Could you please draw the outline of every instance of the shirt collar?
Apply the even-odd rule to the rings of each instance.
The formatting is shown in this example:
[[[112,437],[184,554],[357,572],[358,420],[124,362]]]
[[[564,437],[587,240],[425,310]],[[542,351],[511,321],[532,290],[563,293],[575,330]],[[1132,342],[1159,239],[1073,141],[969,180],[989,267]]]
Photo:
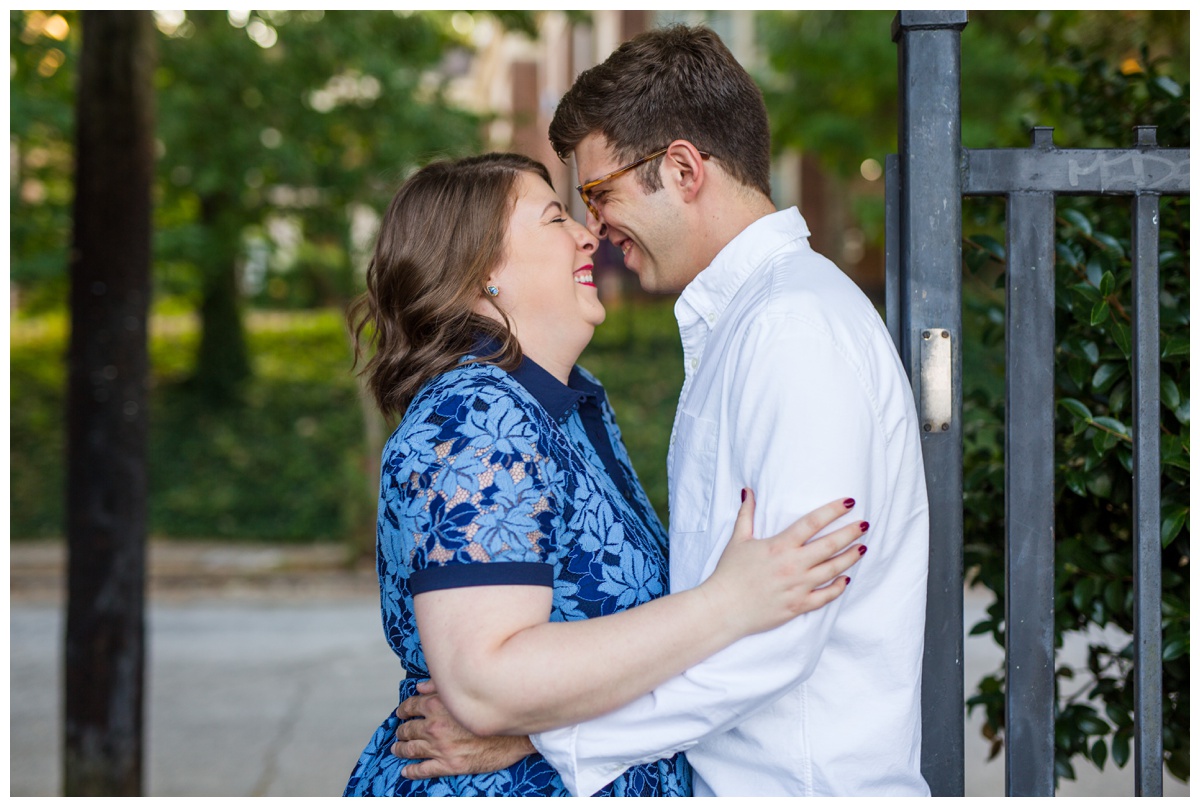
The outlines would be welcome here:
[[[560,421],[574,408],[585,400],[598,405],[604,398],[603,388],[584,377],[577,366],[572,368],[566,385],[527,356],[523,356],[521,363],[510,373],[539,403],[555,421]],[[490,337],[480,340],[474,352],[478,355],[486,355],[499,351],[499,343]]]
[[[779,249],[799,239],[808,237],[811,232],[796,206],[761,217],[734,238],[719,252],[710,265],[697,275],[683,291],[675,307],[681,330],[702,320],[712,327],[748,278],[753,274]]]

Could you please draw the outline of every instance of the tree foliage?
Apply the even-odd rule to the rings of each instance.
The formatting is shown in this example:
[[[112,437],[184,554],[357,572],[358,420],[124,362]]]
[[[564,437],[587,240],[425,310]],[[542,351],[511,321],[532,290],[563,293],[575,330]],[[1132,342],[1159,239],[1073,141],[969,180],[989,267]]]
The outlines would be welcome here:
[[[1098,199],[1059,199],[1056,253],[1056,381],[1055,634],[1058,647],[1066,633],[1114,626],[1132,636],[1134,612],[1133,593],[1131,303],[1130,204]],[[1188,199],[1163,198],[1160,210],[1160,311],[1162,422],[1163,745],[1167,768],[1186,782],[1190,765],[1189,623],[1190,321],[1190,211]],[[974,583],[987,587],[998,597],[985,620],[971,628],[1004,644],[1004,411],[1002,398],[1004,249],[996,239],[985,233],[968,238],[965,322],[975,351],[964,386],[964,533],[969,537],[964,557]],[[1134,68],[1067,46],[1039,86],[1053,120],[1069,120],[1090,147],[1130,147],[1135,124],[1157,124],[1160,146],[1189,146],[1189,93],[1144,52]],[[1103,768],[1109,759],[1121,767],[1130,759],[1133,730],[1133,642],[1112,647],[1101,640],[1090,642],[1086,666],[1076,669],[1059,660],[1056,670],[1056,776],[1073,780],[1076,756]],[[984,677],[968,704],[986,711],[985,736],[993,740],[993,755],[1000,751],[1004,729],[1003,670]]]
[[[396,186],[416,164],[439,155],[474,151],[480,143],[480,119],[447,99],[446,86],[456,55],[469,46],[447,11],[157,12],[160,60],[156,81],[158,111],[155,258],[159,294],[183,297],[201,311],[204,324],[197,369],[203,385],[234,386],[249,370],[241,324],[241,299],[248,294],[260,304],[340,304],[358,289],[365,242]],[[13,213],[13,278],[24,292],[41,293],[44,308],[62,304],[71,181],[71,112],[78,45],[77,16],[69,12],[11,11],[12,123],[17,178],[9,190]],[[503,25],[529,28],[531,17],[524,12],[500,12]]]

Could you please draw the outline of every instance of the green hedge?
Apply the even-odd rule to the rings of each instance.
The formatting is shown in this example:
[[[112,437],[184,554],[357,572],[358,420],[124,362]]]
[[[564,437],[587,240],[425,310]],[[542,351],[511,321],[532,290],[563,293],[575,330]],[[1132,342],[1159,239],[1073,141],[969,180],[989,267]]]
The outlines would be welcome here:
[[[189,394],[186,384],[198,336],[190,317],[156,318],[151,343],[152,386],[149,461],[150,487],[149,520],[151,534],[162,537],[295,542],[349,540],[364,546],[372,541],[375,498],[370,489],[379,458],[365,444],[362,405],[349,367],[350,350],[340,311],[257,315],[249,317],[249,342],[255,373],[238,406],[214,409]],[[605,382],[638,471],[659,512],[666,517],[666,449],[682,374],[681,350],[669,299],[615,307],[580,362]],[[61,315],[30,322],[14,321],[11,348],[11,534],[15,540],[59,536],[63,532],[65,320]]]

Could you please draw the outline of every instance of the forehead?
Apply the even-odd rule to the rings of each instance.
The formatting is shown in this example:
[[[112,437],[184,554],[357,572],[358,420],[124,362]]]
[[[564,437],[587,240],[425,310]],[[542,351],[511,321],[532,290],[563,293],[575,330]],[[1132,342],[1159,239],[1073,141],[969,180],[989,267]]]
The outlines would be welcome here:
[[[585,137],[577,146],[574,152],[578,177],[581,184],[600,177],[620,167],[615,153],[604,136],[596,132]]]
[[[561,205],[561,200],[551,186],[547,184],[543,178],[531,172],[522,171],[517,179],[515,187],[515,202],[512,216],[513,220],[528,218],[535,219],[541,216],[547,205],[557,202]]]

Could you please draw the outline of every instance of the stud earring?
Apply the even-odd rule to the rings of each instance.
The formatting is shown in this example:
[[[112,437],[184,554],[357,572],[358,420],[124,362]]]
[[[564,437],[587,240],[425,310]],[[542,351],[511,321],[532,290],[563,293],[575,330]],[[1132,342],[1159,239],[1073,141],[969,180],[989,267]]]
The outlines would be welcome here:
[[[493,297],[498,296],[500,292],[498,287],[492,284],[489,284],[485,286],[486,293]]]

